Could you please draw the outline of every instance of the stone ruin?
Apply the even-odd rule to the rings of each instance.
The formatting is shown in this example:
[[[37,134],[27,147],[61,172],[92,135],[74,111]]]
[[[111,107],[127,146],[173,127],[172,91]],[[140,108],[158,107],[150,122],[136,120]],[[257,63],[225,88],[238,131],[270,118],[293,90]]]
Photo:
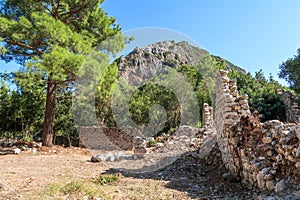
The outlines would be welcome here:
[[[293,118],[288,118],[294,123],[284,123],[277,120],[273,120],[261,123],[257,116],[252,115],[249,108],[247,95],[239,95],[235,79],[231,80],[227,77],[228,71],[220,70],[217,76],[216,101],[216,107],[215,114],[213,114],[213,108],[206,104],[203,105],[203,129],[194,129],[190,127],[180,127],[165,145],[154,150],[154,151],[173,152],[177,147],[185,144],[188,139],[186,150],[187,152],[194,141],[198,141],[194,145],[201,144],[199,154],[203,153],[203,157],[209,157],[215,150],[212,148],[217,142],[218,152],[220,151],[222,161],[230,176],[235,177],[250,188],[258,187],[263,190],[267,190],[279,192],[285,189],[286,183],[291,177],[300,175],[300,125],[299,120],[291,120],[300,116],[298,110],[293,111]],[[91,161],[107,161],[127,160],[144,158],[143,154],[150,154],[145,148],[145,139],[138,134],[133,133],[129,139],[124,133],[120,138],[120,130],[116,130],[116,134],[108,135],[109,131],[104,131],[105,136],[109,138],[109,141],[104,141],[101,147],[107,145],[108,150],[114,147],[122,140],[121,144],[125,143],[121,149],[132,150],[134,154],[130,155],[94,155]],[[98,148],[99,141],[91,136],[100,130],[96,127],[83,127],[86,138],[90,144],[94,144],[94,148]],[[284,101],[294,109],[296,104],[289,100]],[[114,145],[111,141],[117,141]],[[119,139],[112,139],[116,137]]]
[[[205,103],[203,105],[202,117],[203,125],[204,128],[212,128],[214,124],[213,121],[213,107],[208,105],[209,104]]]
[[[300,109],[299,100],[297,100],[293,94],[289,91],[285,90],[279,90],[275,91],[279,94],[280,94],[280,100],[284,102],[286,111],[286,121],[291,122],[299,122],[300,120]]]
[[[222,155],[222,160],[226,168],[230,174],[237,177],[245,184],[250,187],[258,187],[263,190],[274,190],[277,192],[285,189],[285,181],[289,178],[300,174],[300,126],[299,121],[292,123],[284,123],[277,120],[268,121],[264,123],[260,123],[258,119],[250,113],[247,95],[239,95],[236,84],[236,80],[230,80],[227,75],[227,71],[220,70],[217,76],[215,124],[217,135],[217,142]]]

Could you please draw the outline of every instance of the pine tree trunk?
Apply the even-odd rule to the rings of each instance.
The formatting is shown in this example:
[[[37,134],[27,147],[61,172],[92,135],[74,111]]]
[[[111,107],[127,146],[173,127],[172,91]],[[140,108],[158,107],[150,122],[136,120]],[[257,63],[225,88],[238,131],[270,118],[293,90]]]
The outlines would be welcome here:
[[[46,107],[44,119],[44,127],[42,141],[42,145],[45,146],[50,147],[53,145],[54,127],[54,113],[55,95],[55,88],[56,86],[54,82],[50,80],[48,80],[47,90],[46,99]]]

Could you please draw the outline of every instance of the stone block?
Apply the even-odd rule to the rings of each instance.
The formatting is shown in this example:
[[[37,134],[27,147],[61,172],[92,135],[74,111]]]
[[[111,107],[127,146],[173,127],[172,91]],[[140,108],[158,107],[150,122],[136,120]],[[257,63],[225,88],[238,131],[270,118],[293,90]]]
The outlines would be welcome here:
[[[270,137],[264,137],[263,139],[262,137],[262,141],[264,144],[268,144],[272,142],[272,138]]]
[[[242,109],[247,110],[249,109],[249,105],[247,104],[242,104],[241,107]]]
[[[266,182],[264,180],[264,174],[260,173],[258,173],[256,177],[257,183],[259,188],[263,190],[266,188]]]
[[[141,148],[134,148],[134,153],[139,154],[143,154],[147,153],[147,149],[145,148],[139,147]]]
[[[247,104],[248,104],[248,100],[244,99],[242,100],[240,100],[238,101],[240,105]]]
[[[271,181],[266,181],[266,187],[269,191],[273,191],[274,190],[276,185],[274,180],[269,180]]]
[[[300,159],[300,145],[299,143],[297,150],[296,148],[296,152],[295,155],[296,159]]]
[[[300,124],[296,126],[295,130],[297,138],[300,140]]]
[[[286,181],[282,180],[281,180],[276,184],[275,189],[276,194],[278,192],[284,191],[287,187],[287,185]]]

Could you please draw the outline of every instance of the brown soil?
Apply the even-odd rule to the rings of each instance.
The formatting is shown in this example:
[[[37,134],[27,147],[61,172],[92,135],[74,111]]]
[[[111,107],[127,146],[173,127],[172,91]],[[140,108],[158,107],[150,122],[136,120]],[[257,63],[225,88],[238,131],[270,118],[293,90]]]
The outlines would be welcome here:
[[[287,190],[282,194],[275,194],[272,192],[262,192],[257,189],[248,189],[236,180],[229,178],[224,179],[222,176],[226,172],[218,160],[211,164],[207,163],[203,160],[190,154],[186,154],[170,165],[165,168],[155,172],[140,174],[129,174],[123,173],[120,181],[109,185],[100,186],[97,190],[102,194],[97,198],[102,200],[111,199],[179,199],[266,199],[271,196],[275,199],[298,199],[300,196],[299,187],[292,190]],[[102,162],[94,163],[90,162],[91,154],[87,149],[73,147],[69,148],[65,148],[61,146],[55,146],[51,148],[38,148],[36,153],[32,154],[32,149],[27,151],[23,151],[18,155],[13,155],[9,154],[0,156],[0,200],[15,199],[94,199],[92,198],[85,198],[85,193],[80,196],[72,196],[60,194],[60,196],[39,196],[47,188],[56,183],[65,184],[73,180],[80,180],[87,181],[98,176],[103,173],[114,173],[115,171],[106,166]],[[292,185],[298,186],[300,181]]]
[[[31,151],[23,151],[18,155],[12,155],[12,154],[0,156],[0,200],[15,199],[42,199],[42,197],[38,197],[37,194],[42,192],[48,186],[54,183],[67,182],[70,180],[86,180],[96,177],[110,169],[101,163],[93,163],[89,161],[91,156],[91,155],[87,149],[74,147],[66,148],[59,146],[54,146],[50,148],[41,147],[34,155]],[[123,177],[119,184],[129,187],[139,187],[144,184],[151,184],[151,180],[145,180],[128,177],[128,178]],[[178,199],[187,199],[185,193],[170,189],[166,189],[174,197],[178,197]],[[63,197],[49,197],[46,199],[78,199],[78,197],[74,198],[67,196]],[[161,185],[161,189],[167,182],[163,181],[156,181],[155,185]],[[119,199],[127,199],[125,193],[121,196],[115,198]],[[129,188],[128,190],[133,190]]]
[[[23,152],[19,155],[5,155],[0,157],[0,199],[22,199],[30,196],[35,190],[39,190],[45,188],[49,184],[60,180],[65,177],[73,178],[72,177],[84,178],[88,176],[93,176],[102,172],[101,164],[96,164],[88,162],[89,156],[86,150],[82,150],[71,148],[65,148],[57,146],[51,149],[49,148],[43,148],[35,154],[28,152]],[[57,153],[51,153],[54,149]]]

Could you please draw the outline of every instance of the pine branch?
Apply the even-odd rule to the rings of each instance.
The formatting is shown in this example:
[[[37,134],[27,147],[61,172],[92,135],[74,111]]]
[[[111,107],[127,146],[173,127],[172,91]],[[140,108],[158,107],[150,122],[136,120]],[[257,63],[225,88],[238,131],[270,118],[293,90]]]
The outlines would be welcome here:
[[[29,49],[34,51],[40,55],[43,55],[44,53],[44,52],[40,50],[36,47],[31,46],[21,42],[9,40],[7,39],[6,39],[3,41],[9,44],[14,45],[15,45]]]
[[[79,8],[75,10],[75,8],[78,6],[71,7],[69,11],[70,12],[62,13],[61,16],[68,15],[72,15],[77,13],[83,9],[87,7],[88,3],[84,3],[86,4],[82,4]]]

